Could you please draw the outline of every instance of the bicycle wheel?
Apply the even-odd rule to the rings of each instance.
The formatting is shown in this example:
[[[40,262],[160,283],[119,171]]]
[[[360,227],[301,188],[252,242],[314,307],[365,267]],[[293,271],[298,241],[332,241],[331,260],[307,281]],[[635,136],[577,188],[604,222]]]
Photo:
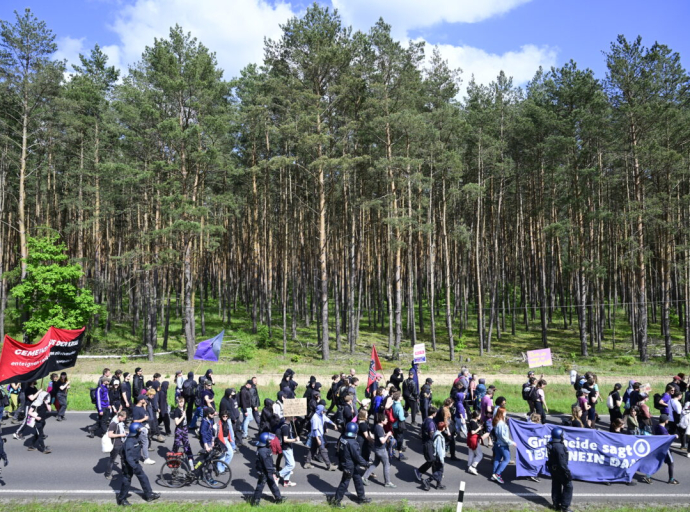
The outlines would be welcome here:
[[[159,483],[160,485],[172,488],[180,488],[187,484],[191,481],[191,470],[187,461],[181,459],[179,467],[170,467],[167,461],[163,463],[159,475]]]
[[[221,489],[226,488],[232,479],[232,475],[230,467],[223,460],[215,459],[204,466],[199,482],[208,487],[214,489]]]

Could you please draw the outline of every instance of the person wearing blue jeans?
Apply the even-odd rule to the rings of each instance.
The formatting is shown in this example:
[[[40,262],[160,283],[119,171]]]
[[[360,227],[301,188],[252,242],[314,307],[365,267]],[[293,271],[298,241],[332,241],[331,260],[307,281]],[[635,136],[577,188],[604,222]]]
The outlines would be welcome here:
[[[223,410],[220,415],[220,419],[218,429],[218,440],[225,445],[226,450],[220,460],[226,463],[229,467],[234,454],[235,445],[233,437],[233,430],[229,418],[228,410]],[[225,469],[218,465],[218,471],[222,471]]]
[[[252,385],[251,381],[247,381],[244,387],[241,389],[239,399],[239,407],[243,415],[243,419],[241,428],[244,439],[248,437],[248,427],[253,418],[252,407],[252,396],[251,389]]]
[[[506,410],[504,407],[499,407],[492,421],[496,437],[496,441],[493,448],[494,457],[493,464],[492,480],[497,482],[503,485],[502,473],[510,462],[510,446],[516,443],[510,439],[506,416],[505,418]]]
[[[280,481],[284,487],[289,487],[297,485],[289,480],[295,468],[295,461],[293,449],[293,443],[299,442],[299,438],[295,434],[293,426],[294,417],[287,417],[282,420],[280,426],[280,437],[282,452],[285,462],[285,466],[279,473]]]

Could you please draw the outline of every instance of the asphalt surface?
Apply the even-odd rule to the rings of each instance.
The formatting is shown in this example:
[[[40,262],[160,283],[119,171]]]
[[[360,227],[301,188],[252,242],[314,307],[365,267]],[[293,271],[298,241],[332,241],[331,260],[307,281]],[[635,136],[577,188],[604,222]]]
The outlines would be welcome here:
[[[113,501],[120,486],[119,470],[115,470],[113,479],[109,481],[103,477],[108,455],[101,453],[99,438],[89,439],[84,427],[93,424],[95,415],[82,412],[68,412],[66,421],[57,423],[53,417],[48,419],[45,433],[49,436],[45,443],[53,449],[51,454],[27,451],[33,432],[25,428],[25,441],[15,440],[11,435],[18,427],[5,420],[2,430],[9,462],[0,475],[0,500],[23,499]],[[408,460],[392,462],[391,477],[396,489],[383,488],[381,466],[375,469],[381,480],[373,480],[365,489],[368,497],[383,502],[406,500],[417,502],[437,502],[456,503],[460,481],[465,481],[465,504],[531,504],[550,506],[550,480],[543,477],[539,483],[526,479],[515,479],[515,465],[509,465],[503,476],[506,484],[500,485],[491,481],[491,455],[488,449],[484,447],[484,458],[479,465],[480,476],[473,476],[466,472],[467,449],[464,443],[457,443],[459,461],[446,460],[444,483],[447,489],[424,491],[415,479],[413,470],[423,463],[417,428],[408,429]],[[659,503],[668,504],[689,501],[690,459],[674,445],[675,475],[682,485],[673,486],[666,484],[667,470],[665,464],[653,480],[653,485],[639,483],[635,486],[620,484],[607,485],[575,481],[574,503]],[[167,437],[165,443],[152,442],[151,453],[156,465],[143,465],[155,492],[161,492],[163,500],[216,501],[237,502],[252,494],[256,481],[253,469],[255,448],[244,445],[234,457],[231,464],[233,474],[231,484],[225,490],[210,490],[195,484],[179,489],[168,489],[156,483],[166,452],[172,448],[173,437]],[[297,485],[290,488],[281,488],[282,495],[291,500],[321,502],[334,493],[340,481],[341,472],[327,472],[322,464],[316,463],[313,469],[307,470],[302,467],[306,456],[306,447],[298,446],[295,450],[297,466],[292,479]],[[354,486],[352,482],[344,502],[354,498]],[[133,481],[132,493],[141,493],[136,477]],[[194,437],[191,441],[193,451],[198,451],[198,440]],[[266,486],[264,496],[266,502],[271,501],[270,492]],[[330,431],[329,439],[335,442],[338,434]],[[331,460],[336,460],[333,444],[330,448]],[[133,495],[129,500],[136,504],[142,500]],[[251,423],[250,435],[256,434],[256,425]],[[561,423],[555,416],[552,422]]]

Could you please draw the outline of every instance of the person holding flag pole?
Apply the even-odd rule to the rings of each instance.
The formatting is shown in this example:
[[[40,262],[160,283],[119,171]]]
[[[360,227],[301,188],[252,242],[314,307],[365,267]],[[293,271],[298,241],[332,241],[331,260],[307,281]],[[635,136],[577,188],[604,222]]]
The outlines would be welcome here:
[[[372,345],[372,351],[370,361],[366,391],[366,396],[370,398],[374,397],[379,384],[377,376],[377,371],[383,370],[376,350],[375,345]]]

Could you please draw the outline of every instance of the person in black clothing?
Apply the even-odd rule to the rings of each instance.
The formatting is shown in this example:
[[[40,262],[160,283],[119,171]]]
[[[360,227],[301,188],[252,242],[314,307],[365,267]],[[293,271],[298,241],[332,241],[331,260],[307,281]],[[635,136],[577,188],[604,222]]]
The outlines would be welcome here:
[[[392,384],[397,389],[402,391],[402,385],[404,378],[401,368],[395,368],[394,371],[389,380],[389,384]]]
[[[160,498],[160,494],[153,492],[150,483],[139,462],[141,454],[141,443],[140,438],[141,424],[134,422],[129,426],[129,434],[124,444],[123,457],[121,458],[122,466],[122,483],[116,499],[118,506],[131,506],[127,500],[127,496],[131,486],[132,475],[136,475],[139,482],[144,493],[143,499],[148,502],[153,501]]]
[[[432,402],[433,397],[432,388],[433,381],[431,378],[427,378],[425,382],[420,391],[420,406],[422,419],[422,423],[429,415],[429,408]]]
[[[273,400],[266,398],[264,401],[264,407],[260,415],[259,426],[259,433],[268,432],[274,432],[279,422],[279,418],[274,414],[273,409]]]
[[[360,446],[356,439],[358,428],[357,423],[348,423],[338,442],[337,450],[339,459],[339,464],[338,468],[343,472],[340,483],[334,496],[328,500],[329,504],[337,508],[344,508],[341,502],[343,497],[349,486],[351,480],[354,480],[355,487],[359,503],[363,504],[371,502],[371,498],[366,498],[362,476],[358,470],[358,466],[370,467],[370,463],[364,460],[361,454]]]
[[[131,417],[132,409],[135,404],[133,403],[132,398],[131,376],[130,376],[129,372],[124,372],[122,381],[120,387],[122,395],[122,403],[123,409],[127,410],[130,417]]]
[[[568,451],[563,442],[564,438],[564,431],[559,427],[552,429],[551,442],[547,444],[547,450],[548,456],[547,465],[552,477],[552,498],[554,510],[561,510],[564,512],[570,512],[573,491],[572,476],[568,466]]]
[[[137,367],[135,370],[135,373],[132,379],[132,395],[134,400],[138,400],[140,394],[145,388],[144,383],[144,379],[141,367]]]
[[[158,399],[158,412],[159,414],[158,419],[159,423],[162,423],[165,428],[165,436],[171,436],[170,409],[168,399],[169,380],[162,382],[160,392],[156,396]]]
[[[303,397],[307,399],[307,403],[311,398],[313,391],[314,393],[314,388],[317,381],[315,376],[311,376],[309,382],[306,387]]]
[[[196,396],[197,384],[195,379],[194,372],[190,371],[187,376],[187,379],[183,382],[182,395],[185,399],[186,407],[186,414],[187,424],[190,424],[196,408],[195,401]]]
[[[252,407],[251,381],[250,379],[240,391],[239,398],[239,406],[242,413],[242,417],[243,419],[241,427],[242,433],[242,437],[238,437],[238,443],[241,444],[243,439],[248,438],[248,425],[253,418]]]
[[[34,425],[35,431],[34,436],[28,450],[31,451],[39,450],[45,454],[51,454],[51,448],[44,445],[44,430],[47,416],[49,412],[50,397],[48,393],[42,390],[30,407],[28,414],[36,419]]]
[[[250,392],[251,396],[251,400],[252,412],[255,422],[258,424],[260,420],[260,415],[259,411],[260,403],[260,399],[257,386],[257,378],[253,376],[250,380],[251,386]],[[293,394],[294,396],[294,388],[290,388],[293,389]],[[296,388],[296,382],[295,385]]]
[[[213,384],[215,384],[214,380],[213,379],[213,370],[208,368],[204,375],[205,379]]]
[[[8,458],[4,448],[4,440],[0,435],[0,460],[4,460],[4,466],[5,468],[8,464]],[[1,467],[0,469],[0,475],[1,473]]]
[[[277,484],[274,478],[275,470],[272,451],[270,447],[270,443],[276,436],[271,433],[266,432],[261,434],[259,438],[255,468],[258,474],[258,480],[257,485],[250,503],[253,506],[259,506],[264,487],[267,483],[273,495],[276,503],[281,503],[285,501],[281,494]]]
[[[237,397],[235,388],[227,388],[224,397],[221,401],[220,406],[220,412],[227,411],[231,422],[233,426],[234,436],[233,436],[237,444],[241,444],[241,416],[238,408]]]
[[[332,383],[329,390],[327,394],[327,399],[331,401],[328,409],[327,414],[330,414],[337,405],[336,394],[339,384],[339,375],[335,373],[332,377]]]
[[[409,377],[403,383],[402,391],[405,402],[404,408],[405,412],[410,411],[410,414],[412,425],[417,425],[416,418],[419,402],[419,393],[416,382],[413,377],[415,372],[411,370],[409,373]]]

